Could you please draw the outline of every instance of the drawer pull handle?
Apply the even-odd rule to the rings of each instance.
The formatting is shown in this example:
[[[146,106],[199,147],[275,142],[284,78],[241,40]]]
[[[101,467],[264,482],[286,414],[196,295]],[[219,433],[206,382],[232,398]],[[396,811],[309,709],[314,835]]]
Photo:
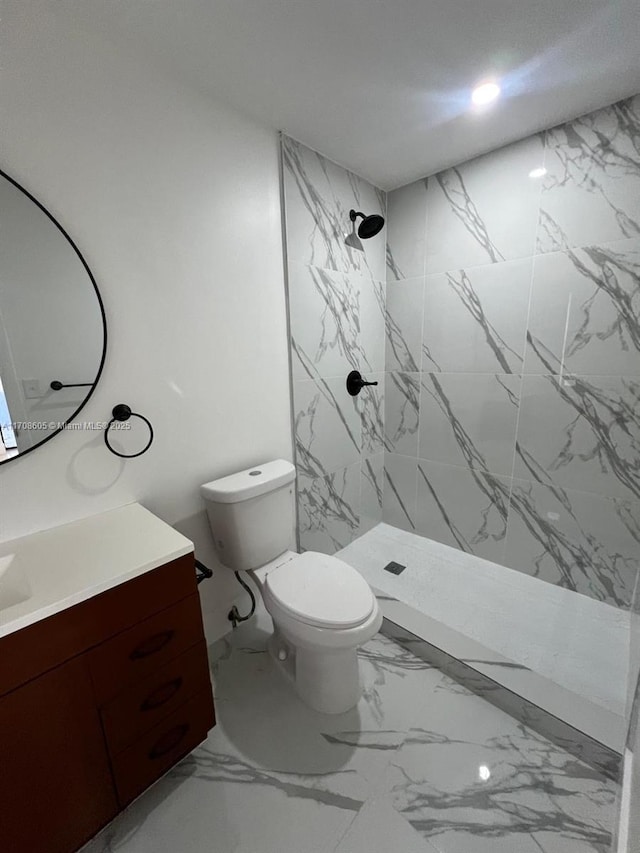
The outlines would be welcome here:
[[[152,748],[148,754],[149,760],[157,760],[174,749],[181,741],[190,729],[190,724],[184,723],[170,730],[160,738]]]
[[[132,661],[138,660],[147,657],[156,653],[166,646],[174,637],[174,630],[167,630],[154,635],[140,643],[130,654],[129,656]]]
[[[142,703],[140,707],[140,711],[144,712],[156,709],[167,703],[175,696],[182,686],[183,682],[183,677],[178,677],[156,688]]]

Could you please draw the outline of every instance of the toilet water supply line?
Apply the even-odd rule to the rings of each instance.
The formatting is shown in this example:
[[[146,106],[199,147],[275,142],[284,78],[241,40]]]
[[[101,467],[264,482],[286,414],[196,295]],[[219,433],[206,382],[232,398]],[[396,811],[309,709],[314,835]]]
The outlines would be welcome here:
[[[256,599],[251,589],[241,577],[238,571],[235,571],[234,574],[239,583],[246,591],[249,595],[251,600],[251,608],[249,613],[245,616],[241,616],[236,605],[233,605],[228,615],[228,619],[232,622],[233,629],[236,629],[238,623],[246,621],[251,618],[255,612],[256,606]]]
[[[238,623],[246,621],[255,613],[256,605],[256,599],[251,589],[240,576],[239,572],[235,571],[234,574],[239,583],[246,591],[249,595],[251,600],[251,608],[249,613],[245,616],[241,616],[236,605],[234,605],[228,614],[228,620],[231,621],[234,629],[236,628]],[[207,579],[213,578],[213,571],[196,558],[195,563],[197,571],[197,575],[196,579],[198,584]]]

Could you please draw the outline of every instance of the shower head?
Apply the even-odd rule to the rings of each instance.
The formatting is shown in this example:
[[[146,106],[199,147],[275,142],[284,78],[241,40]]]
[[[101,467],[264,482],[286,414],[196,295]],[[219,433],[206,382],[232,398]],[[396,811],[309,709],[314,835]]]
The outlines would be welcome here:
[[[358,228],[358,236],[363,239],[368,239],[378,234],[385,224],[385,220],[381,215],[375,214],[367,216],[361,212],[351,209],[349,214],[351,222],[355,223],[357,217],[361,217],[362,221]]]

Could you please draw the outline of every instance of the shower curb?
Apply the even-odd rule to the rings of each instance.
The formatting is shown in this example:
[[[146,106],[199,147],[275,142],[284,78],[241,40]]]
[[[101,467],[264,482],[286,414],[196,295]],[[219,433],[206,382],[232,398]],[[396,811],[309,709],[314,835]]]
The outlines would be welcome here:
[[[487,649],[384,593],[374,589],[384,615],[381,633],[398,643],[426,662],[436,667],[471,691],[611,779],[619,780],[624,739],[624,720],[528,670]],[[514,672],[522,679],[523,674],[535,687],[545,686],[536,699],[521,694],[505,683]],[[582,727],[564,719],[541,703],[545,699],[544,704],[562,707],[581,723]],[[479,668],[492,669],[491,676]],[[594,737],[593,730],[597,730],[601,737]],[[621,739],[620,749],[616,748],[617,739]],[[463,644],[465,654],[459,654]]]

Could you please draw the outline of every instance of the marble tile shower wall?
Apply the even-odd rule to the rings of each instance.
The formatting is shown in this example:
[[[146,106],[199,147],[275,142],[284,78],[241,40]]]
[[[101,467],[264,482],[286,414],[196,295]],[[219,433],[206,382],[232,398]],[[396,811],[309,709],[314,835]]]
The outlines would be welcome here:
[[[388,194],[384,521],[618,606],[629,605],[640,556],[640,96],[635,97]]]
[[[298,528],[301,549],[333,553],[382,520],[384,427],[383,416],[385,353],[385,232],[363,243],[363,252],[345,245],[345,238],[350,232],[349,209],[386,215],[386,193],[295,141],[283,135],[282,146],[293,392],[293,408],[297,478]],[[349,396],[344,382],[352,369],[359,369],[367,379],[379,381],[378,386],[366,387],[356,399]]]

